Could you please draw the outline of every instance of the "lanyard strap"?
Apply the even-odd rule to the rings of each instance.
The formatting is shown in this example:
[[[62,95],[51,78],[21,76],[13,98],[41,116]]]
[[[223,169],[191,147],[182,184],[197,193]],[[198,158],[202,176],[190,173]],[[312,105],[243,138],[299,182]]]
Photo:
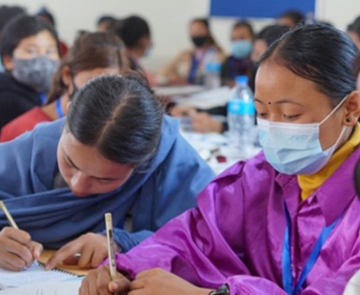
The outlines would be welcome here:
[[[204,59],[207,52],[205,51],[199,58],[196,57],[195,54],[195,52],[192,57],[192,61],[190,71],[187,79],[188,83],[194,83],[195,81],[196,75]]]
[[[287,207],[285,203],[286,227],[283,247],[282,260],[283,286],[285,291],[289,294],[294,295],[299,293],[306,280],[306,279],[316,262],[319,256],[323,246],[333,230],[341,218],[341,216],[334,222],[329,226],[324,228],[316,242],[314,247],[301,273],[298,281],[294,289],[292,274],[291,251],[291,220],[289,212]]]
[[[46,104],[47,100],[47,95],[44,93],[40,93],[40,99],[41,105],[42,105]]]
[[[56,100],[56,110],[58,117],[59,118],[60,118],[64,117],[64,113],[61,105],[61,100],[60,98]]]

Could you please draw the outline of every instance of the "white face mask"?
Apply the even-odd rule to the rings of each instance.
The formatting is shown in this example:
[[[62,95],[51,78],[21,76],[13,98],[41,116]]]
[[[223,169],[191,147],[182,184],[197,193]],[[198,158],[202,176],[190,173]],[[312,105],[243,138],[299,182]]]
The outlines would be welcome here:
[[[300,124],[288,123],[272,122],[258,118],[259,136],[260,144],[263,147],[266,159],[276,170],[282,173],[291,175],[300,174],[314,174],[323,168],[328,162],[331,157],[334,153],[346,130],[346,126],[343,127],[339,137],[333,146],[323,152],[320,140],[320,126],[332,115],[339,109],[346,100],[348,96],[346,96],[333,110],[328,116],[319,123],[309,124]]]

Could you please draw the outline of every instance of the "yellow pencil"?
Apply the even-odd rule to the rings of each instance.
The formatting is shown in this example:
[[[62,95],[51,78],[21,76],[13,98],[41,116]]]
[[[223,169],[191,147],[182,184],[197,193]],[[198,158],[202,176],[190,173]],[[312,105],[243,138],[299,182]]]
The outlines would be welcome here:
[[[116,273],[115,252],[113,234],[112,214],[110,213],[106,213],[105,215],[106,231],[107,235],[108,251],[109,266],[111,279],[114,280],[116,279]]]
[[[2,202],[4,201],[0,201],[0,206],[6,217],[7,217],[8,221],[12,227],[17,228],[15,229],[19,229],[17,225],[12,217],[10,213],[7,209],[4,203]]]

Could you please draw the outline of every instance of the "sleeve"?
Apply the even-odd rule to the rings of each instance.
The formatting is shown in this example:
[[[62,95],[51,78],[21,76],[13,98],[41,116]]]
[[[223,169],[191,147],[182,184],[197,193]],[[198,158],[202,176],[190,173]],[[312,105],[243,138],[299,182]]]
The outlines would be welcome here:
[[[191,209],[169,222],[150,238],[124,255],[117,255],[117,266],[120,271],[124,271],[132,277],[144,270],[159,267],[171,272],[197,285],[212,288],[217,288],[225,282],[230,273],[234,273],[248,275],[249,271],[240,258],[243,254],[241,234],[243,221],[242,196],[234,198],[233,187],[226,185],[232,182],[239,182],[238,177],[227,177],[215,180],[198,196],[198,208]]]
[[[152,231],[144,230],[133,233],[130,233],[123,229],[118,228],[114,228],[114,239],[115,243],[120,247],[119,252],[121,253],[125,253],[152,235],[153,233]],[[105,230],[100,233],[105,236],[106,236],[106,230]]]
[[[298,295],[326,295],[343,294],[345,287],[351,278],[360,268],[360,255],[355,255],[345,262],[337,272],[331,277],[325,277],[319,279],[303,289]],[[226,281],[229,286],[231,295],[260,295],[264,294],[285,295],[289,295],[275,283],[263,278],[244,275],[229,277]]]
[[[28,133],[17,138],[16,140],[5,143],[0,143],[0,180],[1,178],[0,187],[0,196],[4,196],[8,195],[17,196],[22,194],[31,193],[33,190],[31,178],[30,167],[31,159],[32,157],[33,141],[32,133]]]

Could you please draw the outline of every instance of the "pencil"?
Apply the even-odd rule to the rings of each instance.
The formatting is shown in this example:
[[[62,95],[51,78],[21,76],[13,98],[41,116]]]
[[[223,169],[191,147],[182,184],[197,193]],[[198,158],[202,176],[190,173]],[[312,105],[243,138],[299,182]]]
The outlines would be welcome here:
[[[113,230],[112,217],[111,213],[106,213],[105,216],[106,231],[107,235],[108,251],[109,266],[111,279],[114,280],[116,279],[116,273],[117,273],[116,269],[115,256],[115,252],[113,234]]]
[[[0,206],[5,215],[8,220],[9,224],[13,227],[17,229],[19,229],[19,228],[12,217],[10,213],[7,209],[3,201],[0,201]]]

